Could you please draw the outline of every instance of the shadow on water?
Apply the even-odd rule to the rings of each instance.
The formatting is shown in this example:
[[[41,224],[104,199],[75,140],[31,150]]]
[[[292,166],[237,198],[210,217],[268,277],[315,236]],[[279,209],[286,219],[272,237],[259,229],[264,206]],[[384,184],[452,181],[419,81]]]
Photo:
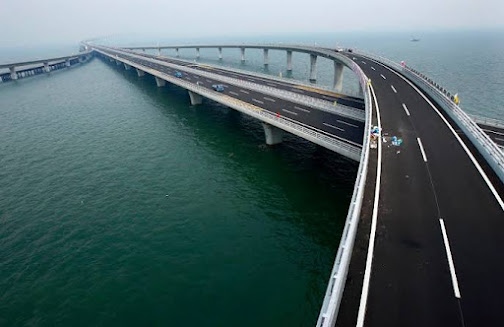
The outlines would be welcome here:
[[[352,193],[358,164],[344,157],[294,135],[286,133],[283,143],[275,146],[264,145],[264,134],[260,121],[207,99],[200,106],[190,106],[187,90],[168,83],[162,88],[157,88],[153,76],[148,74],[139,78],[133,69],[128,71],[121,65],[104,61],[117,73],[156,102],[161,113],[177,121],[190,129],[195,136],[196,142],[204,148],[210,149],[226,160],[227,164],[252,185],[260,189],[269,187],[273,184],[281,190],[279,196],[287,200],[300,215],[296,217],[286,217],[280,212],[270,211],[269,216],[274,219],[285,219],[302,226],[311,237],[322,245],[336,251]],[[307,202],[317,204],[326,214],[322,216],[311,214]],[[278,174],[278,168],[289,173]],[[261,201],[270,202],[273,200],[265,197]],[[316,192],[306,192],[306,188]]]

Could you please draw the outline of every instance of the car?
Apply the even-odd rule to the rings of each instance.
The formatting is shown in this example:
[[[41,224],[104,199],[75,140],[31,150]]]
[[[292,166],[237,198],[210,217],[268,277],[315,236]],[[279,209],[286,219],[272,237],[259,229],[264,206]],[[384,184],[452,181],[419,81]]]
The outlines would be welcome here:
[[[174,76],[178,78],[184,77],[182,76],[184,75],[180,72],[179,71],[175,72]]]
[[[353,51],[353,49],[349,48],[346,50],[350,53],[354,52]]]
[[[216,91],[219,92],[223,92],[224,90],[224,86],[221,84],[214,84],[213,86],[212,84],[212,88]]]

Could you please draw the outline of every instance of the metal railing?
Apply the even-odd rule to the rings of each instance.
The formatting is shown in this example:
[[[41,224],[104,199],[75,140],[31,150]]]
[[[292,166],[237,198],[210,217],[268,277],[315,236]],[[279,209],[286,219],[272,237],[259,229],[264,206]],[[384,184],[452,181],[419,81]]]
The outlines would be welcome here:
[[[476,115],[469,114],[470,117],[477,123],[504,129],[504,121],[492,118],[485,117]]]
[[[364,138],[362,152],[356,180],[344,228],[328,284],[323,303],[316,325],[318,327],[333,327],[336,321],[346,281],[357,230],[362,204],[367,175],[368,167],[370,143],[370,128],[372,111],[371,94],[369,90],[367,77],[357,64],[352,63],[352,70],[357,73],[362,88],[363,88],[366,112],[366,119],[364,131]]]

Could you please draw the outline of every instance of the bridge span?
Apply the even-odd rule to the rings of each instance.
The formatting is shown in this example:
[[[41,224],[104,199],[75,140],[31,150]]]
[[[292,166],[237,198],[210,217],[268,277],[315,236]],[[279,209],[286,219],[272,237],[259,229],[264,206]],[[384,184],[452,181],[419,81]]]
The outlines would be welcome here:
[[[309,52],[311,56],[325,56],[351,69],[360,79],[362,100],[330,93],[331,101],[324,99],[319,91],[314,90],[302,95],[294,91],[299,85],[261,76],[133,51],[140,49],[177,49],[183,46],[167,46],[128,48],[114,48],[92,45],[93,49],[109,60],[128,69],[134,67],[140,77],[146,73],[153,74],[159,87],[167,81],[188,89],[192,105],[201,103],[203,96],[262,120],[268,145],[281,141],[281,130],[288,131],[360,162],[356,183],[342,237],[316,326],[465,326],[496,325],[503,319],[501,294],[504,290],[504,265],[500,259],[503,250],[504,224],[504,154],[497,145],[454,101],[450,93],[433,81],[411,68],[399,65],[383,58],[361,52],[301,46],[278,46],[274,49],[286,50],[289,66],[289,51]],[[213,83],[221,83],[227,87],[222,94],[211,89]],[[191,48],[215,47],[221,50],[225,45],[192,45]],[[370,126],[379,126],[380,133],[371,137]],[[274,48],[256,45],[266,51]],[[243,50],[252,46],[239,45]],[[184,74],[175,78],[175,72]],[[335,68],[335,81],[339,73]]]

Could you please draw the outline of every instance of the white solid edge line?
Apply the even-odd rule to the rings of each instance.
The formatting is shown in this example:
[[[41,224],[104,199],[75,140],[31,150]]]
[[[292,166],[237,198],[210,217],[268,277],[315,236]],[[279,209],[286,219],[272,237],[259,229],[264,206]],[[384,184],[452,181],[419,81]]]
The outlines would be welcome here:
[[[374,251],[374,247],[376,235],[378,207],[380,191],[382,158],[382,142],[378,141],[378,152],[377,171],[375,187],[375,193],[371,227],[365,270],[361,295],[358,314],[356,326],[361,327],[364,325],[365,316],[366,312],[372,266]],[[377,121],[378,127],[381,132],[381,121],[379,108],[374,89],[370,84],[371,93],[372,92],[375,104],[377,116]]]
[[[408,117],[409,115],[410,117],[410,113],[405,104],[404,103],[402,104],[404,111],[405,109],[405,111]]]
[[[484,180],[496,199],[500,206],[504,212],[504,202],[499,195],[491,182],[488,177],[470,151],[450,124],[446,119],[433,104],[417,87],[404,77],[400,74],[396,72],[392,69],[374,60],[372,60],[398,76],[411,86],[415,91],[421,95],[424,99],[436,112],[448,127],[457,140],[465,151],[476,168]]]
[[[427,162],[427,158],[425,152],[420,138],[417,138],[417,141],[419,145],[421,152],[424,162]]]
[[[444,221],[443,219],[439,219],[441,227],[443,238],[449,266],[454,292],[455,297],[460,299],[461,297],[458,282],[456,275],[455,268],[451,251],[447,235],[445,226]]]

